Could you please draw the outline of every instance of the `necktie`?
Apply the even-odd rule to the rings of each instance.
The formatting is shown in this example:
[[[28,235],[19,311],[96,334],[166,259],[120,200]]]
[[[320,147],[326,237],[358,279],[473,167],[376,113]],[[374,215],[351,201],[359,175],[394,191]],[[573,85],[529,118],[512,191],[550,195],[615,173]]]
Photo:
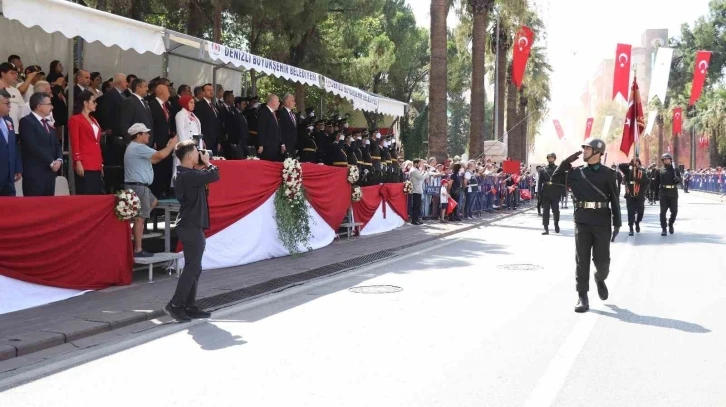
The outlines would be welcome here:
[[[142,102],[146,110],[150,112],[150,108],[146,100],[142,100]]]
[[[166,103],[162,103],[162,107],[165,115],[166,120],[168,121],[170,116],[169,112],[167,108]]]
[[[47,119],[43,119],[42,122],[45,129],[48,134],[50,134],[50,130],[48,125],[48,121]]]
[[[289,111],[289,114],[291,118],[293,124],[295,125],[296,123],[295,116],[292,111]]]
[[[210,107],[215,115],[216,117],[218,114],[216,108],[214,106],[211,102],[208,102]]]

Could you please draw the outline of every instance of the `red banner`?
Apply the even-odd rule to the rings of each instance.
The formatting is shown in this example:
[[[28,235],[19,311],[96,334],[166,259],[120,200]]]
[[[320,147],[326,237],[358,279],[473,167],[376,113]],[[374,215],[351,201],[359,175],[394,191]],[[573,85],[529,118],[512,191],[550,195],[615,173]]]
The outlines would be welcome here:
[[[516,41],[513,48],[512,71],[512,80],[519,90],[521,87],[526,66],[530,53],[534,37],[533,31],[528,26],[522,26],[519,30],[516,36]]]
[[[362,223],[361,228],[362,230],[372,218],[375,213],[382,202],[386,202],[397,215],[401,217],[404,221],[408,221],[408,210],[407,197],[403,192],[403,183],[393,183],[391,184],[384,184],[362,187],[363,195],[361,201],[352,203],[352,207],[355,221]],[[383,213],[384,219],[387,215],[386,210],[386,204],[383,207]]]
[[[678,107],[680,108],[674,108],[673,113],[673,119],[672,132],[673,136],[676,136],[681,134],[682,130],[682,108]]]
[[[617,44],[614,69],[613,90],[613,98],[614,100],[619,93],[624,99],[627,99],[628,84],[630,75],[632,46],[627,44]]]
[[[520,172],[520,168],[521,162],[517,160],[506,160],[508,161],[503,161],[502,165],[502,169],[504,173],[511,174],[519,174]]]
[[[694,70],[693,81],[689,105],[694,105],[700,97],[702,91],[710,61],[711,53],[710,51],[698,51],[695,62]]]
[[[628,111],[625,120],[620,149],[627,157],[633,144],[638,142],[639,137],[644,131],[645,125],[643,113],[643,109],[639,92],[639,88],[636,79],[634,79],[632,87]]]
[[[564,138],[564,133],[559,120],[554,119],[553,122],[555,129],[560,140]]]
[[[592,127],[594,118],[588,118],[586,124],[585,134],[584,138],[585,140],[589,138],[591,135]]]

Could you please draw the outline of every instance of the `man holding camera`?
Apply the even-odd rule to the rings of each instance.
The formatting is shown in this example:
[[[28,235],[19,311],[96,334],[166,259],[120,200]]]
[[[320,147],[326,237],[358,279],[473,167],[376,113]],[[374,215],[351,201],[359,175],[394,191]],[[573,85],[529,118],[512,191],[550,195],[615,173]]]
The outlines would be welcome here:
[[[161,150],[157,151],[147,145],[150,138],[150,129],[141,123],[135,123],[127,130],[131,140],[124,154],[124,176],[126,188],[134,191],[140,200],[141,208],[133,226],[134,248],[134,257],[153,257],[152,253],[147,252],[142,249],[142,240],[145,221],[150,217],[151,210],[157,205],[157,200],[149,188],[155,178],[152,165],[162,161],[171,154],[178,142],[179,137],[175,136],[168,141],[166,147]]]
[[[207,150],[197,150],[195,142],[191,140],[180,142],[176,147],[175,154],[180,162],[174,184],[175,194],[180,203],[179,219],[176,228],[177,235],[183,246],[185,265],[174,295],[170,302],[165,306],[164,311],[178,322],[186,322],[192,319],[207,318],[211,316],[210,312],[203,311],[196,306],[196,297],[198,280],[202,270],[202,260],[206,242],[204,230],[210,228],[210,220],[207,196],[207,185],[220,179],[219,169],[209,163],[211,153]]]

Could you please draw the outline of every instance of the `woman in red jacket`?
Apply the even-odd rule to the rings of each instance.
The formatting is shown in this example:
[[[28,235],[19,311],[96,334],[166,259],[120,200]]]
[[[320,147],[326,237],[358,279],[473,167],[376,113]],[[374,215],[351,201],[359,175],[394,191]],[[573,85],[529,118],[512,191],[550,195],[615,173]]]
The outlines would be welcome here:
[[[90,114],[96,110],[96,97],[88,90],[80,92],[75,98],[74,113],[68,122],[69,133],[74,165],[76,194],[81,195],[103,194],[102,189],[103,160],[100,146],[101,138],[101,128],[98,123]]]

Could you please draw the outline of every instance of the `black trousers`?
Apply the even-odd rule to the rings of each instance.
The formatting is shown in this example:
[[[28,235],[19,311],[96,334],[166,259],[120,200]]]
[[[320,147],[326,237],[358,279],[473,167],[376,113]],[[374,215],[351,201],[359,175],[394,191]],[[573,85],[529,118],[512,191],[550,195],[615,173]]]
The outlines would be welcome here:
[[[77,195],[99,195],[103,194],[103,179],[100,171],[91,171],[85,170],[82,177],[75,173],[74,181]]]
[[[537,204],[537,212],[541,214],[542,203],[542,199],[539,195],[538,197]]]
[[[23,196],[54,196],[55,192],[56,174],[34,178],[30,178],[25,175],[22,180],[23,192]]]
[[[596,269],[595,278],[596,281],[602,281],[606,280],[609,274],[610,258],[610,240],[612,231],[610,225],[604,226],[595,226],[579,223],[575,223],[575,229],[576,251],[576,288],[577,292],[585,292],[589,291],[590,270],[590,261],[591,257]]]
[[[15,182],[11,183],[13,181],[8,181],[5,185],[1,185],[0,188],[0,196],[9,196],[14,197],[16,196],[16,192],[14,188],[14,183]]]
[[[422,194],[417,193],[413,193],[412,195],[413,199],[413,205],[411,217],[412,218],[412,222],[419,222],[420,217],[421,213],[422,198]]]
[[[550,217],[550,209],[554,216],[554,222],[556,226],[559,222],[560,216],[559,200],[556,201],[549,198],[550,197],[543,196],[540,202],[544,210],[543,217],[543,226],[548,229]]]
[[[642,197],[640,198],[636,198],[626,197],[626,201],[628,220],[628,225],[632,227],[635,222],[639,223],[643,220],[644,212],[645,201]]]
[[[678,211],[678,197],[674,197],[660,196],[660,220],[661,226],[664,230],[668,225],[674,224]],[[670,218],[666,222],[666,212],[670,209]]]
[[[684,192],[688,192],[690,184],[690,182],[691,181],[687,180],[683,182],[683,186]]]
[[[179,279],[175,293],[172,299],[173,306],[181,306],[188,308],[195,306],[198,282],[199,277],[202,271],[202,259],[206,243],[206,239],[202,228],[198,227],[178,225],[176,229],[177,236],[183,245],[185,263],[183,271]]]

